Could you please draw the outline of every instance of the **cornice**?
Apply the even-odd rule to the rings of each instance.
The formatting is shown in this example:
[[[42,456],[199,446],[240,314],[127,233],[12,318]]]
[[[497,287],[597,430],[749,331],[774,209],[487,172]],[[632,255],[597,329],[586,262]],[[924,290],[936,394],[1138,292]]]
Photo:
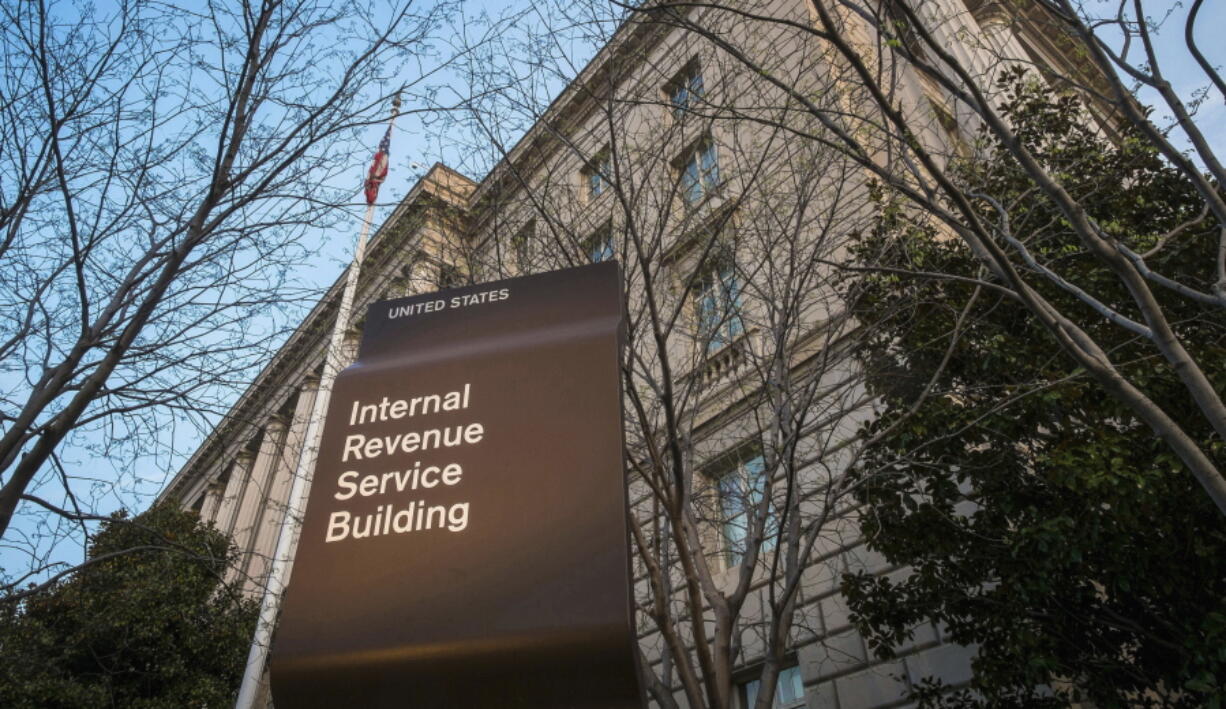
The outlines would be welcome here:
[[[550,104],[529,130],[519,139],[479,184],[470,199],[470,209],[480,213],[482,203],[495,197],[508,182],[515,188],[515,175],[529,173],[534,166],[523,164],[528,161],[543,161],[562,145],[555,136],[570,134],[594,103],[596,97],[606,92],[598,89],[611,81],[618,84],[621,78],[615,75],[620,69],[619,61],[654,46],[673,29],[666,24],[640,20],[642,13],[636,12],[619,26],[610,39]]]

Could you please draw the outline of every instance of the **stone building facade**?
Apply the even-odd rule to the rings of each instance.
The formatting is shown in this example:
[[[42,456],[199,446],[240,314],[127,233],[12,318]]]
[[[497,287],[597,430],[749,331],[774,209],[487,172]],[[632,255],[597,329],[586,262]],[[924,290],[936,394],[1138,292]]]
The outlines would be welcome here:
[[[624,264],[630,333],[626,367],[628,480],[636,526],[636,588],[644,663],[687,706],[665,626],[693,640],[684,609],[687,583],[706,593],[738,594],[742,601],[733,620],[735,706],[745,707],[755,692],[764,658],[778,645],[776,706],[863,709],[904,705],[909,686],[930,675],[955,685],[968,681],[973,649],[946,643],[941,628],[924,624],[891,660],[877,660],[854,629],[837,583],[844,572],[903,573],[866,548],[855,524],[859,511],[843,484],[853,431],[873,413],[854,355],[859,325],[842,308],[840,272],[829,265],[848,261],[848,237],[871,224],[870,176],[818,138],[827,129],[777,85],[789,86],[857,128],[855,84],[802,28],[813,21],[801,0],[754,2],[754,12],[786,20],[772,24],[714,12],[704,19],[716,40],[661,17],[631,18],[484,179],[476,182],[439,163],[429,170],[375,233],[363,265],[348,342],[355,347],[366,303],[615,257]],[[266,577],[343,284],[342,275],[164,491],[232,536],[243,554],[232,578],[257,595]],[[1031,11],[1006,2],[941,0],[914,2],[966,68],[991,77],[1013,61],[1041,67],[1066,64],[1066,51]],[[974,119],[937,84],[902,62],[888,62],[899,101],[934,154],[950,156],[973,150]],[[669,530],[668,502],[682,494],[689,515],[680,538]],[[792,578],[800,589],[785,611],[769,610],[782,581]],[[770,620],[786,612],[790,622],[778,637]],[[754,68],[730,54],[729,44],[755,60]]]

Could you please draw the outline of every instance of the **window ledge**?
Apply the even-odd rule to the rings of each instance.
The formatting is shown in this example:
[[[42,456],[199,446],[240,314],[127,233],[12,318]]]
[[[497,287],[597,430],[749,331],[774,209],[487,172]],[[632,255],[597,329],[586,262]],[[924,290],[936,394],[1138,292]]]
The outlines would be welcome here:
[[[703,192],[702,197],[692,203],[679,196],[683,214],[688,215],[693,215],[701,211],[713,208],[723,204],[722,195],[728,180],[721,178],[719,182]]]
[[[737,377],[749,361],[751,353],[750,347],[753,330],[747,330],[716,349],[707,353],[704,359],[688,376],[695,384],[705,388],[718,386]]]

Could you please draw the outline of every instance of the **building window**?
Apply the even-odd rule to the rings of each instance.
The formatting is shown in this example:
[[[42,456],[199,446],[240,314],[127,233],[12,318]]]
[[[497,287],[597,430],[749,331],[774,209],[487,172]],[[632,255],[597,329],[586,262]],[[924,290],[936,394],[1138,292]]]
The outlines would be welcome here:
[[[589,200],[595,199],[608,190],[612,173],[612,166],[611,155],[608,148],[604,148],[591,159],[583,171],[583,177],[586,188],[586,193]]]
[[[586,248],[589,259],[593,263],[611,260],[615,257],[615,246],[613,238],[613,232],[610,222],[600,228],[588,239]]]
[[[511,246],[518,270],[524,273],[528,268],[530,257],[530,252],[531,244],[535,231],[535,220],[528,220],[512,237],[511,242]]]
[[[801,674],[798,666],[794,665],[780,671],[776,683],[776,690],[772,707],[780,709],[791,709],[805,706],[804,690]],[[756,679],[747,682],[742,685],[742,697],[745,708],[750,709],[755,706],[760,688],[760,680]]]
[[[697,62],[690,62],[685,69],[681,72],[668,83],[665,90],[673,117],[679,120],[701,100],[705,93],[703,78]]]
[[[439,265],[437,280],[437,288],[441,290],[458,287],[462,284],[463,278],[460,270],[455,264],[444,263]]]
[[[726,558],[729,568],[740,565],[747,551],[751,528],[755,521],[756,509],[769,489],[764,457],[758,452],[737,457],[733,466],[717,478],[721,530]],[[767,505],[767,516],[763,529],[763,538],[760,549],[766,552],[774,548],[778,532],[778,518],[772,505]]]
[[[681,195],[686,204],[692,206],[697,204],[717,187],[720,181],[716,147],[709,138],[701,142],[687,157],[681,167],[680,176],[680,189]]]
[[[697,283],[695,295],[695,311],[698,337],[700,342],[705,342],[706,353],[711,354],[729,344],[745,332],[742,318],[743,298],[741,283],[731,258],[721,259],[719,265],[707,272]]]
[[[882,5],[883,15],[879,21],[880,29],[886,38],[886,44],[894,48],[903,49],[913,57],[922,60],[927,58],[923,42],[913,26],[906,18],[904,12],[897,7],[898,0],[889,0]]]

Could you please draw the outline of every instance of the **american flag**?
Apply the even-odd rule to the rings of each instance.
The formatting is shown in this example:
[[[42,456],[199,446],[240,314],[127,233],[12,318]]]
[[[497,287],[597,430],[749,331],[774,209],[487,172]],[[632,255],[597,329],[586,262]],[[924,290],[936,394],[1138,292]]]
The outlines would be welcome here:
[[[373,205],[377,199],[380,186],[388,174],[388,162],[390,150],[390,141],[392,133],[392,127],[390,124],[378,147],[369,170],[365,185],[365,197],[368,205]]]

